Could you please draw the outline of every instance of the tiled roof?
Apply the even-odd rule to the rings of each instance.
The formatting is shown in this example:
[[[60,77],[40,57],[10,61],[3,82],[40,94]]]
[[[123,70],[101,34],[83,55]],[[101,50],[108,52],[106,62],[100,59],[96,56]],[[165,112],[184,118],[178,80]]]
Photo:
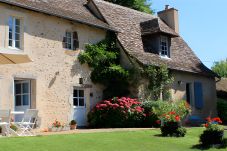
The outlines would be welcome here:
[[[144,35],[159,33],[164,33],[174,37],[178,37],[179,36],[174,30],[170,28],[159,18],[154,18],[154,19],[143,22],[140,23],[141,29],[141,34]]]
[[[177,34],[171,29],[162,21],[156,16],[140,12],[124,7],[100,0],[93,0],[96,5],[106,20],[109,24],[111,26],[119,31],[118,35],[118,39],[121,44],[124,48],[128,55],[134,58],[141,63],[148,65],[159,65],[163,63],[168,65],[170,69],[195,73],[198,73],[204,75],[213,76],[217,76],[213,72],[204,65],[194,53],[184,40],[180,36],[178,37],[171,38],[171,59],[162,58],[157,54],[150,53],[145,51],[143,47],[141,28],[140,24],[144,22],[148,22],[152,20],[154,21],[156,20],[159,25],[160,30],[173,34]]]
[[[89,25],[94,26],[101,28],[108,29],[112,30],[107,23],[104,22],[95,17],[85,5],[87,2],[87,0],[0,0],[0,2],[1,2],[21,7],[27,9],[52,15],[70,20]]]

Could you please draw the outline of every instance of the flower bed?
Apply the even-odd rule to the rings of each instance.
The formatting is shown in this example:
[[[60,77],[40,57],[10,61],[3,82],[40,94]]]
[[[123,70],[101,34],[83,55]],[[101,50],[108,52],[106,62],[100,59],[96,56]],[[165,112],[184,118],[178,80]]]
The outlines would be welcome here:
[[[218,124],[220,124],[223,122],[218,117],[210,119],[212,118],[209,117],[207,118],[206,119],[207,123],[204,125],[206,129],[205,129],[203,133],[200,137],[200,142],[203,146],[207,146],[219,144],[223,144],[224,138],[224,128]]]

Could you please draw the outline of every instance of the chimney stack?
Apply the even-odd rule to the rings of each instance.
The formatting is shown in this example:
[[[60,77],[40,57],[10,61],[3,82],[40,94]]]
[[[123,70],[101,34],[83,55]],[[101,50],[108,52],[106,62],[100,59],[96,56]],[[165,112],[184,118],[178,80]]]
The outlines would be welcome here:
[[[179,23],[178,14],[178,10],[174,8],[169,8],[169,5],[165,5],[165,10],[158,12],[158,17],[161,19],[171,28],[177,33],[179,34]]]

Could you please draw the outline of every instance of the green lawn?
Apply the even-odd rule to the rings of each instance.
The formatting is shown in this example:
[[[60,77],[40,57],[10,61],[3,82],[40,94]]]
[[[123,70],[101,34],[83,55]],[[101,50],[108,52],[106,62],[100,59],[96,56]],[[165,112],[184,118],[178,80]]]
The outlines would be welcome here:
[[[152,130],[128,132],[122,132],[100,133],[79,134],[69,135],[63,135],[41,136],[36,137],[14,138],[1,138],[0,143],[0,151],[61,151],[176,151],[199,150],[197,149],[192,149],[192,146],[198,144],[199,138],[198,136],[202,133],[202,128],[187,129],[189,130],[185,138],[164,138],[157,135],[160,134],[159,130]],[[209,149],[212,150],[218,150],[220,151],[224,150],[226,151],[227,149]]]

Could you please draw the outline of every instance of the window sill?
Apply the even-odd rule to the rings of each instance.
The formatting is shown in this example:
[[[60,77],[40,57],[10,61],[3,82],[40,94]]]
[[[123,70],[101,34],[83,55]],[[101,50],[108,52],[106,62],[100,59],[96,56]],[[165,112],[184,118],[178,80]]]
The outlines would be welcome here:
[[[160,58],[163,59],[171,60],[171,58],[167,56],[161,56],[160,54]]]
[[[71,56],[75,56],[79,54],[81,50],[77,49],[78,50],[74,50],[66,49],[65,52],[65,54]]]
[[[16,51],[23,51],[23,50],[18,48],[12,47],[9,46],[8,49]]]

